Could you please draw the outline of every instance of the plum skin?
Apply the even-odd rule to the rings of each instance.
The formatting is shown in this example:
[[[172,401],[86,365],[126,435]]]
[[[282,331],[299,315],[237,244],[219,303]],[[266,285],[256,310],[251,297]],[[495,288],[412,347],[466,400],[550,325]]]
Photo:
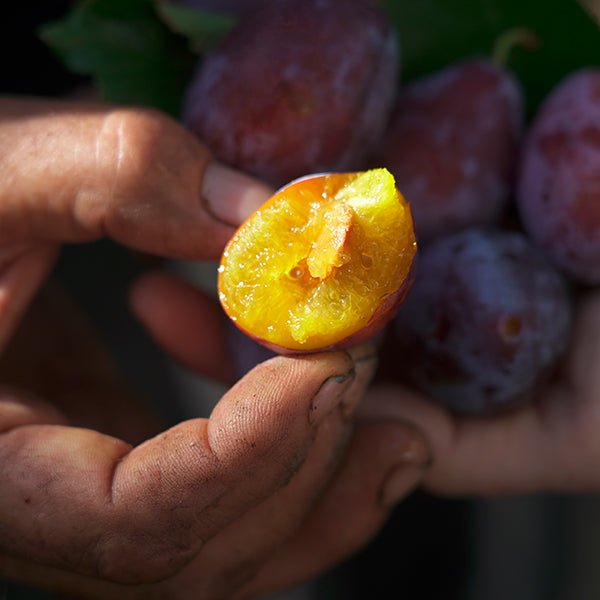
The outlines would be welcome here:
[[[556,85],[546,98],[535,117],[525,141],[517,189],[517,205],[524,228],[527,233],[558,266],[572,279],[584,284],[597,285],[600,281],[600,68],[588,67],[572,72]]]
[[[518,81],[510,72],[502,70],[485,58],[472,57],[451,63],[442,69],[408,82],[400,88],[387,131],[372,160],[374,164],[385,166],[394,174],[398,186],[411,204],[419,240],[425,242],[437,236],[475,225],[489,225],[499,221],[512,193],[518,153],[524,126],[524,102],[522,89]]]
[[[364,0],[283,0],[270,3],[246,16],[218,48],[204,57],[190,83],[183,102],[182,121],[200,137],[218,159],[278,187],[293,179],[313,172],[354,170],[359,169],[382,135],[394,98],[399,67],[398,47],[395,33],[383,12]]]
[[[421,250],[420,268],[410,294],[397,314],[392,327],[395,377],[415,387],[455,413],[476,415],[495,414],[513,409],[529,401],[542,383],[551,373],[568,347],[572,322],[572,309],[569,288],[564,277],[521,232],[486,228],[471,228],[439,238]]]

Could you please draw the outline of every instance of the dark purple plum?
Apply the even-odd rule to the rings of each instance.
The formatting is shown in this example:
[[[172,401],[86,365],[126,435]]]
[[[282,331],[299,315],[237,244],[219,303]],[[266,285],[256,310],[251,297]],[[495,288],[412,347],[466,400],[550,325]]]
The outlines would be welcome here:
[[[406,301],[397,313],[393,326],[395,364],[402,380],[411,383],[451,410],[459,413],[476,415],[493,414],[516,407],[529,400],[563,355],[569,342],[572,321],[570,296],[566,279],[521,232],[496,229],[471,228],[439,238],[423,249],[419,259],[416,279]]]
[[[226,339],[230,354],[234,371],[234,375],[238,379],[244,376],[254,367],[263,362],[278,355],[277,353],[256,341],[236,327],[228,317],[226,320]]]
[[[396,89],[399,61],[396,35],[383,11],[374,3],[361,0],[275,0],[244,17],[225,40],[202,60],[184,98],[182,118],[185,124],[201,138],[218,159],[256,176],[277,187],[300,176],[315,172],[360,170],[380,139],[389,116]]]
[[[556,85],[539,109],[525,140],[518,184],[517,203],[524,228],[533,240],[572,278],[584,284],[600,285],[600,68],[591,67],[574,71]]]
[[[374,164],[387,167],[395,176],[399,189],[411,204],[418,238],[423,241],[470,226],[494,224],[500,219],[512,193],[517,156],[523,129],[523,94],[520,84],[509,72],[498,68],[483,58],[470,58],[449,64],[443,69],[408,83],[400,90],[387,132],[374,158]]]

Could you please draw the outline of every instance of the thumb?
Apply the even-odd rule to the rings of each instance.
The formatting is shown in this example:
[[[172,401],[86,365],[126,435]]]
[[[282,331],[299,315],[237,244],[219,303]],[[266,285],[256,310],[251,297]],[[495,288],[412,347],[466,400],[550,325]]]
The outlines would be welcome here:
[[[48,407],[7,392],[0,394],[0,457],[6,475],[0,500],[0,528],[4,535],[3,550],[14,556],[26,557],[40,564],[125,583],[153,582],[173,575],[196,556],[206,541],[286,484],[305,459],[320,426],[329,414],[354,401],[354,363],[348,354],[335,352],[298,358],[279,357],[256,368],[225,395],[209,420],[195,419],[180,424],[135,448],[93,431],[65,426]]]
[[[0,205],[0,239],[5,246],[31,241],[62,242],[90,241],[107,235],[118,242],[147,252],[182,258],[213,259],[217,257],[236,226],[268,197],[270,189],[251,178],[213,162],[209,153],[196,137],[166,115],[155,110],[17,99],[0,99],[0,172],[3,176],[3,201]]]

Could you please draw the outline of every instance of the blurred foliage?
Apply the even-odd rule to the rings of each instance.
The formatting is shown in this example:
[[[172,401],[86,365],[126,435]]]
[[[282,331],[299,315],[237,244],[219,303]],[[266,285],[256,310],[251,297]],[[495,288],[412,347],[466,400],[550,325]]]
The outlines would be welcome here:
[[[200,53],[232,25],[230,20],[199,13],[190,18],[189,11],[172,10],[151,0],[90,0],[75,6],[62,20],[44,25],[39,32],[41,37],[58,55],[69,69],[78,74],[92,75],[104,99],[110,102],[153,106],[175,116],[179,114],[182,93],[191,77]],[[189,24],[194,30],[184,27],[183,23]]]
[[[555,83],[569,71],[584,65],[600,65],[600,30],[596,21],[577,0],[387,0],[384,7],[399,35],[401,50],[401,80],[406,81],[439,68],[454,60],[471,55],[498,55],[496,42],[510,40],[510,31],[526,31],[538,41],[535,48],[521,46],[518,41],[504,54],[505,66],[515,72],[524,86],[529,110],[533,111]],[[200,57],[236,24],[234,19],[220,14],[178,6],[165,0],[89,0],[75,6],[61,21],[45,24],[39,35],[61,58],[67,67],[77,73],[93,76],[105,100],[113,102],[154,106],[178,117],[182,95]]]
[[[527,30],[537,38],[538,43],[535,49],[515,45],[508,54],[505,66],[517,74],[525,90],[529,111],[533,111],[548,92],[562,77],[575,68],[590,65],[600,65],[600,30],[597,22],[591,13],[575,0],[387,0],[385,7],[400,36],[402,52],[402,79],[406,81],[425,73],[433,71],[454,60],[473,54],[492,56],[497,40],[508,32],[516,30]]]

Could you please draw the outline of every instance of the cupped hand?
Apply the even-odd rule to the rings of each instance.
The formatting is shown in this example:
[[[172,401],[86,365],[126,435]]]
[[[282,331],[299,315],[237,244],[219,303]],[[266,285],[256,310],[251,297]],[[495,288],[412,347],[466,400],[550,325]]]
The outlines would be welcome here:
[[[600,291],[588,290],[577,299],[575,325],[568,353],[561,363],[555,378],[539,391],[534,402],[516,411],[499,416],[480,418],[455,416],[414,391],[390,384],[374,387],[365,403],[374,402],[379,406],[385,405],[390,414],[411,423],[425,434],[432,446],[432,465],[424,481],[426,487],[435,492],[454,495],[480,495],[521,494],[543,492],[574,493],[600,492],[600,310]]]
[[[257,366],[225,394],[208,418],[191,419],[160,433],[141,402],[122,385],[108,357],[98,349],[92,332],[52,286],[38,293],[50,273],[61,244],[88,241],[107,236],[124,245],[157,255],[198,260],[216,259],[237,225],[270,194],[263,185],[213,162],[203,146],[170,118],[149,110],[4,99],[0,103],[0,455],[3,491],[0,497],[0,575],[82,598],[249,598],[302,581],[337,562],[366,542],[381,526],[392,505],[418,484],[429,461],[426,442],[416,430],[382,412],[357,416],[357,407],[377,362],[369,347],[297,358],[279,357]],[[153,274],[141,279],[131,293],[132,307],[160,343],[190,367],[227,381],[232,377],[217,305],[170,274]]]

